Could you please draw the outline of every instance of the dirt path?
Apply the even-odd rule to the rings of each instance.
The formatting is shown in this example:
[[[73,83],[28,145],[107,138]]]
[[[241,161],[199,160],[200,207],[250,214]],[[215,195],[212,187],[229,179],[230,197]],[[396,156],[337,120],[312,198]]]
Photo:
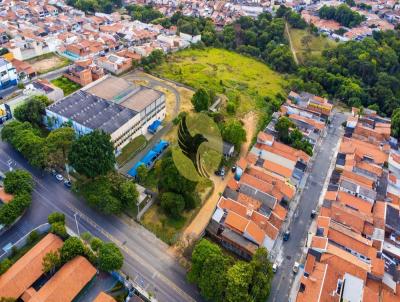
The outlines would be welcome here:
[[[288,37],[290,48],[293,54],[294,59],[297,65],[299,63],[298,60],[295,49],[294,50],[293,44],[291,38],[290,32],[288,27],[288,23],[286,21],[285,26],[285,30]]]
[[[244,126],[243,126],[246,131],[246,137],[247,135],[246,142],[242,145],[241,149],[241,153],[240,151],[241,156],[245,155],[249,150],[250,145],[253,137],[255,136],[257,128],[257,123],[258,117],[256,112],[252,111],[248,113],[247,113],[242,120]]]

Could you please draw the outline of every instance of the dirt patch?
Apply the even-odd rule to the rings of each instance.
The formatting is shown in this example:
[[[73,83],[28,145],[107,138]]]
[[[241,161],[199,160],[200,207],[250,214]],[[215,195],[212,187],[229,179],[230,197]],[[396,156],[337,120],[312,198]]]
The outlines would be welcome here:
[[[69,61],[66,58],[60,57],[56,55],[50,55],[52,56],[47,56],[43,58],[39,57],[40,58],[34,58],[28,61],[39,74],[43,74],[62,67],[68,65]]]
[[[245,155],[247,153],[251,143],[253,137],[256,135],[257,127],[258,116],[256,112],[252,111],[251,111],[244,116],[242,120],[244,126],[243,126],[246,131],[246,142],[242,145],[241,150],[241,155]]]
[[[165,120],[167,121],[171,121],[173,118],[175,114],[176,101],[176,97],[174,93],[168,89],[167,89],[164,87],[159,86],[155,86],[154,89],[158,90],[164,93],[166,97],[166,116]]]

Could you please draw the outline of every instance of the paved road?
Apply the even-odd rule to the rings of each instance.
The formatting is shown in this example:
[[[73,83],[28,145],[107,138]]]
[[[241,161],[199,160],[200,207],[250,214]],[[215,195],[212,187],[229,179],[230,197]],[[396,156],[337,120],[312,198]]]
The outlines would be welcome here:
[[[289,228],[291,232],[290,239],[282,245],[281,254],[283,260],[275,276],[273,281],[271,293],[268,301],[273,302],[288,302],[290,289],[293,279],[292,269],[295,261],[298,261],[301,257],[307,234],[311,221],[310,217],[311,211],[317,207],[318,201],[329,169],[336,145],[341,136],[341,123],[345,120],[345,116],[341,113],[336,113],[333,118],[332,127],[328,129],[327,135],[322,141],[321,146],[317,152],[314,163],[311,168],[309,176],[301,195],[297,209],[297,213],[290,223]]]
[[[7,243],[16,241],[23,235],[33,228],[45,222],[49,213],[56,211],[65,213],[68,226],[76,232],[77,230],[73,214],[78,213],[77,218],[80,232],[88,231],[94,235],[114,242],[120,246],[125,256],[123,271],[144,288],[154,294],[159,301],[202,301],[196,288],[186,282],[184,269],[169,255],[165,253],[169,247],[140,225],[133,223],[129,225],[115,217],[102,215],[90,208],[52,176],[41,172],[30,167],[20,154],[15,151],[10,145],[0,141],[0,171],[8,170],[7,161],[12,158],[16,163],[16,167],[25,169],[31,172],[34,177],[36,186],[33,195],[32,205],[23,218],[11,229],[0,237],[0,248],[4,247]]]

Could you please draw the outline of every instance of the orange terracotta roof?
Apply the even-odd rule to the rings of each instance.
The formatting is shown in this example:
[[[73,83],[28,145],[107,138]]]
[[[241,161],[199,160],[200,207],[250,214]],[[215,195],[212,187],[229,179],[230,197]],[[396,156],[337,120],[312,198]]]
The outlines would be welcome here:
[[[368,272],[370,271],[370,265],[365,262],[361,260],[344,250],[340,248],[328,243],[326,254],[327,255],[323,255],[324,260],[328,260],[331,254],[337,257],[333,262],[339,261],[340,258],[341,265],[338,265],[338,270],[346,271],[355,276],[361,278],[359,279],[365,280]],[[346,265],[342,265],[344,260],[345,264]]]
[[[379,146],[366,142],[353,138],[348,138],[344,137],[340,146],[340,153],[350,154],[354,153],[360,160],[366,157],[370,158],[377,164],[381,165],[388,160],[388,154],[380,150]]]
[[[263,215],[258,212],[253,212],[252,217],[251,215],[251,220],[257,224],[266,234],[268,237],[274,240],[277,238],[279,231],[275,226],[271,224],[269,220]]]
[[[324,230],[324,236],[326,236],[328,232],[328,230],[330,223],[331,219],[329,217],[319,216],[318,216],[317,220],[317,224],[318,228],[323,228]]]
[[[235,191],[239,189],[239,185],[237,181],[232,177],[233,178],[230,178],[227,184],[227,187]]]
[[[95,300],[92,301],[94,302],[115,302],[116,300],[112,297],[104,292],[100,292],[100,293],[95,299]]]
[[[301,282],[305,287],[304,291],[299,291],[297,295],[296,302],[306,302],[317,301],[320,296],[324,279],[326,275],[326,272],[328,267],[325,263],[316,262],[313,266],[313,270],[310,274],[308,278],[303,275],[301,278]],[[308,253],[307,262],[309,257],[313,257]]]
[[[382,292],[382,301],[385,302],[398,302],[400,298],[400,293],[396,294],[388,290],[383,289]]]
[[[13,195],[9,194],[5,192],[3,187],[1,187],[0,190],[0,200],[4,203],[8,203],[13,199]]]
[[[248,164],[245,158],[241,157],[237,163],[235,164],[239,167],[244,171],[246,170]]]
[[[277,215],[281,220],[284,220],[285,219],[287,214],[287,210],[279,204],[276,204],[275,208],[273,209],[273,213]]]
[[[261,246],[263,242],[265,237],[265,233],[264,232],[257,224],[252,221],[250,221],[247,225],[245,232],[246,233],[260,246]]]
[[[249,196],[242,193],[239,193],[238,196],[237,201],[245,206],[250,209],[257,210],[262,206],[261,202]]]
[[[373,223],[372,214],[368,216],[365,214],[351,209],[342,204],[336,202],[332,204],[331,211],[331,216],[332,220],[336,221],[351,228],[354,231],[361,234],[364,230],[364,226],[367,221],[372,224]]]
[[[368,188],[371,189],[373,189],[374,181],[366,177],[356,173],[350,171],[344,170],[342,173],[341,178],[344,179],[350,180],[352,182]]]
[[[325,200],[334,201],[336,200],[338,193],[338,191],[327,191],[324,198]]]
[[[370,287],[366,286],[364,287],[363,300],[362,302],[379,302],[379,297],[378,293],[371,289]]]
[[[304,122],[308,124],[313,126],[315,128],[319,130],[321,130],[325,128],[325,124],[323,122],[317,121],[311,118],[306,118],[308,117],[301,116],[297,114],[291,114],[290,113],[289,118],[292,119]]]
[[[269,141],[274,141],[274,136],[266,133],[262,131],[260,131],[257,136],[257,140],[264,141],[264,142]]]
[[[314,236],[313,235],[311,243],[311,247],[318,249],[326,250],[328,243],[328,239],[326,237]]]
[[[55,251],[62,247],[63,241],[57,236],[53,234],[48,234],[41,240],[22,257],[9,269],[4,274],[0,276],[0,297],[11,297],[17,299],[43,274],[42,269],[42,261],[44,256],[51,251]]]
[[[293,172],[294,171],[290,169],[280,165],[271,161],[265,160],[263,164],[263,168],[264,168],[279,175],[283,176],[287,178],[290,178]]]
[[[383,168],[377,165],[370,163],[369,163],[365,161],[361,161],[356,163],[356,167],[357,167],[366,171],[373,173],[378,176],[381,176],[383,172]]]
[[[253,187],[254,188],[266,193],[270,193],[271,192],[273,188],[272,184],[270,184],[259,179],[249,174],[245,173],[241,176],[240,183],[243,183]]]
[[[372,213],[372,209],[373,205],[369,202],[345,192],[341,191],[338,192],[337,200],[346,205],[357,210],[366,214]]]
[[[62,266],[60,270],[48,281],[45,284],[39,291],[35,292],[30,291],[29,293],[30,299],[24,299],[25,302],[42,302],[65,301],[72,301],[96,274],[96,268],[92,266],[88,260],[82,256],[78,256]]]
[[[241,204],[230,199],[227,199],[223,197],[221,197],[219,203],[218,202],[218,207],[219,207],[226,210],[232,211],[244,217],[246,216],[247,212],[247,210],[245,206]]]
[[[249,221],[249,220],[238,214],[232,211],[229,211],[227,215],[225,220],[225,224],[229,226],[233,229],[241,233],[243,233]]]
[[[385,227],[385,220],[386,206],[388,206],[386,202],[378,201],[377,201],[374,206],[373,210],[374,226],[378,228],[384,229]]]
[[[374,257],[371,259],[372,269],[371,267],[371,272],[374,276],[383,277],[384,273],[385,265],[385,260],[383,259],[381,259]]]
[[[314,255],[308,253],[305,265],[304,272],[310,274],[314,271],[315,263],[316,263],[316,259]]]

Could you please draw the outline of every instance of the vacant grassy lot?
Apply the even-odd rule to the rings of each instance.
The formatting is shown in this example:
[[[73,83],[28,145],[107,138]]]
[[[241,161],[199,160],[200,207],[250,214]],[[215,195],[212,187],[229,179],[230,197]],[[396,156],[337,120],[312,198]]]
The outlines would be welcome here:
[[[328,49],[335,47],[338,43],[328,38],[321,36],[317,37],[309,34],[306,30],[298,29],[291,28],[289,31],[295,52],[300,63],[304,62],[304,60],[307,55],[312,56],[320,56],[323,50]],[[303,38],[307,36],[309,38]]]
[[[268,96],[274,96],[279,92],[284,94],[283,88],[285,81],[279,74],[273,71],[266,65],[254,59],[229,51],[221,49],[209,48],[210,49],[200,50],[191,49],[178,52],[169,56],[167,62],[158,67],[154,72],[157,75],[188,85],[197,89],[201,87],[213,90],[218,94],[223,94],[227,96],[229,100],[234,101],[237,105],[237,116],[241,117],[258,106],[263,106],[263,97]]]
[[[66,66],[72,62],[66,58],[57,55],[53,53],[47,53],[49,54],[42,55],[28,60],[29,63],[35,68],[39,75],[40,74],[44,74],[55,70]]]
[[[63,77],[60,77],[51,81],[51,83],[57,87],[61,88],[63,91],[65,96],[66,96],[72,93],[81,88],[82,87],[78,84],[62,76]]]

